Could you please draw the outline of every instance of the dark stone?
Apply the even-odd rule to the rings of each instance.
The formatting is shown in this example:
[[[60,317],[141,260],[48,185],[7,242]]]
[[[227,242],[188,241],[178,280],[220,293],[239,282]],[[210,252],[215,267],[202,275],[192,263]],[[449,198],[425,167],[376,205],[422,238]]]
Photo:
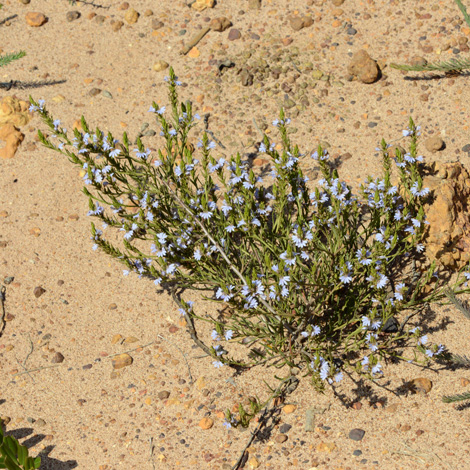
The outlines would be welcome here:
[[[284,433],[282,434],[289,432],[289,431],[292,427],[292,426],[286,423],[285,423],[281,425],[279,429],[280,433]]]
[[[354,456],[358,456],[362,455],[362,451],[358,449],[354,451],[353,454]]]
[[[466,152],[470,152],[470,144],[465,145],[462,149],[462,151]]]
[[[378,124],[375,122],[369,122],[368,125],[369,128],[373,128],[377,126]]]
[[[365,431],[361,429],[357,428],[353,429],[349,432],[349,438],[356,441],[361,441],[363,438],[365,434]]]
[[[38,298],[43,295],[46,291],[45,289],[40,286],[39,286],[35,288],[33,292],[36,298]]]
[[[383,332],[389,333],[393,333],[397,332],[399,328],[399,324],[395,317],[390,317],[385,323],[382,329]]]
[[[347,29],[347,33],[348,35],[352,35],[352,36],[356,34],[357,34],[357,30],[351,27]]]

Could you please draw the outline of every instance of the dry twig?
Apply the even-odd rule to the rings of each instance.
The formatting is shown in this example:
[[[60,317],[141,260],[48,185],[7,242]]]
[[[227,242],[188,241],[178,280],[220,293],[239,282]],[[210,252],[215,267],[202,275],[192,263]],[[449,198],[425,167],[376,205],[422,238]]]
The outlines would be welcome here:
[[[0,290],[0,296],[1,316],[0,336],[1,338],[3,332],[6,325],[6,317],[5,306],[4,301],[5,303],[5,296],[6,288],[3,284]]]
[[[198,34],[191,39],[187,45],[183,47],[183,48],[180,52],[181,55],[185,55],[202,40],[203,37],[209,32],[211,28],[209,27],[205,27],[207,28],[202,29]]]

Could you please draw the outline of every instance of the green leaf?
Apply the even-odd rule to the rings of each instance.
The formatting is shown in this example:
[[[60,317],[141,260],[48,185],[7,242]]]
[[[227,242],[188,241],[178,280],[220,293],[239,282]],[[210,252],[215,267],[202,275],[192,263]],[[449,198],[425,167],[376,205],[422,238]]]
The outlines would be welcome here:
[[[8,65],[8,64],[25,56],[27,52],[23,51],[19,51],[21,52],[7,54],[3,56],[0,56],[0,67]]]

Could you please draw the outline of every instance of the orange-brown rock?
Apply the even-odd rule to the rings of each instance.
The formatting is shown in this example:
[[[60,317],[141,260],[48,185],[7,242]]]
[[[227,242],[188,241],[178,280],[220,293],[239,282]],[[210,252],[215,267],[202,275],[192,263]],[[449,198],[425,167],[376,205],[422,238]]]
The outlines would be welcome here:
[[[9,123],[0,127],[0,140],[6,141],[5,147],[0,150],[0,158],[7,159],[12,158],[15,154],[19,146],[25,137],[13,124]]]
[[[21,127],[27,124],[32,118],[33,114],[29,112],[29,105],[26,101],[20,100],[15,97],[11,96],[5,96],[2,101],[0,105],[0,126],[5,124],[10,123],[17,127]]]
[[[348,70],[351,75],[355,76],[362,82],[368,84],[374,83],[380,76],[380,70],[375,60],[373,60],[365,50],[360,50],[353,55],[351,62],[348,67]]]
[[[34,27],[39,27],[46,23],[47,22],[47,18],[46,17],[43,13],[37,12],[28,12],[25,17],[25,19],[28,25]]]
[[[448,163],[435,162],[434,166],[435,174],[423,177],[423,187],[429,188],[434,194],[433,202],[424,206],[429,227],[425,242],[427,257],[451,269],[463,267],[470,260],[470,215],[467,207],[470,202],[470,176],[460,162]]]
[[[204,10],[207,8],[213,8],[215,5],[215,0],[197,0],[190,6],[194,9],[199,12]]]

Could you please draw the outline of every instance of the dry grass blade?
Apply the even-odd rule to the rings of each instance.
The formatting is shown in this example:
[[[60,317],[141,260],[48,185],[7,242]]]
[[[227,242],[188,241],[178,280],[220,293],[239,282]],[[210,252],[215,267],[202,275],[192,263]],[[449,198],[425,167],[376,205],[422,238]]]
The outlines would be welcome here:
[[[417,451],[408,446],[406,442],[403,442],[403,450],[390,451],[393,454],[405,455],[413,457],[417,459],[422,463],[426,464],[429,462],[436,464],[436,459],[441,463],[440,465],[444,464],[447,468],[451,470],[455,470],[453,466],[446,464],[436,453],[428,452],[430,453]],[[439,468],[443,469],[445,467],[441,466]]]
[[[449,290],[445,291],[445,294],[453,305],[468,319],[470,319],[470,310],[465,303],[458,299],[456,297],[453,291],[449,289]]]

